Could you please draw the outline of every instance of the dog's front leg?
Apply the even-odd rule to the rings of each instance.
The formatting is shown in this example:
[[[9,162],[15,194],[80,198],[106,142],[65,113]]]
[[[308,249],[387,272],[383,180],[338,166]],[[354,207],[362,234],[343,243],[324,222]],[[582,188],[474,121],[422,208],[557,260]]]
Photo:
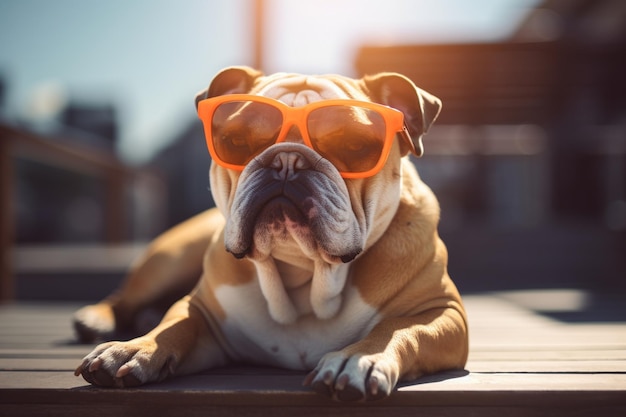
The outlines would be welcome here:
[[[210,209],[195,216],[167,231],[153,241],[131,269],[121,288],[99,303],[83,307],[74,314],[73,322],[79,341],[89,343],[107,341],[124,336],[129,332],[134,336],[145,333],[156,325],[160,317],[139,325],[137,317],[144,309],[159,308],[158,304],[165,303],[164,309],[159,309],[161,314],[178,299],[192,290],[201,274],[204,254],[214,234],[220,231],[224,222],[223,216],[215,209]]]
[[[326,354],[311,373],[306,378],[303,384],[312,386],[315,391],[341,401],[351,401],[379,399],[389,395],[399,380],[412,380],[422,375],[437,372],[442,370],[463,368],[467,359],[468,350],[467,329],[464,315],[458,310],[451,308],[439,308],[424,312],[416,316],[384,319],[374,328],[366,338],[339,351]]]
[[[227,357],[216,340],[200,311],[190,303],[189,295],[173,305],[156,328],[144,336],[125,342],[110,342],[101,344],[85,357],[82,363],[75,371],[75,376],[82,375],[85,380],[95,385],[104,386],[127,387],[162,380],[172,375],[187,374],[227,363]]]

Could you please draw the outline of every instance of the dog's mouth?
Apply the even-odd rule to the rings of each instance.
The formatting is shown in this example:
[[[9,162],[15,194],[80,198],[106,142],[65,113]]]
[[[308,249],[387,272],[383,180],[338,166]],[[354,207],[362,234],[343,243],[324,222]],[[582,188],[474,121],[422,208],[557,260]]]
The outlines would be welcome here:
[[[288,197],[283,195],[274,198],[270,200],[263,206],[259,208],[258,212],[259,214],[256,218],[257,222],[268,223],[272,223],[290,221],[302,226],[308,226],[308,220],[303,211],[301,202],[295,201]]]
[[[236,245],[227,246],[227,250],[238,258],[243,258],[251,252],[254,240],[255,233],[286,239],[287,235],[299,232],[301,234],[305,231],[310,232],[311,228],[312,208],[313,193],[301,182],[289,182],[275,181],[270,178],[260,182],[254,187],[248,191],[247,196],[242,196],[240,207],[242,211],[237,216],[239,220],[239,240]],[[270,176],[259,173],[259,179]]]
[[[295,193],[290,190],[283,190],[283,192],[272,196],[267,196],[251,203],[250,212],[251,216],[246,223],[251,223],[244,227],[248,230],[247,234],[252,236],[258,228],[262,228],[264,233],[269,234],[285,234],[294,228],[310,230],[310,217],[308,214],[311,204],[306,204],[313,196],[299,192]]]
[[[329,178],[325,173],[312,170],[302,171],[297,181],[278,181],[270,168],[260,168],[255,170],[241,183],[234,198],[226,230],[225,243],[228,251],[238,258],[267,256],[277,247],[286,245],[301,250],[307,257],[321,257],[332,263],[350,262],[362,251],[362,241],[346,190],[342,189],[343,183]]]

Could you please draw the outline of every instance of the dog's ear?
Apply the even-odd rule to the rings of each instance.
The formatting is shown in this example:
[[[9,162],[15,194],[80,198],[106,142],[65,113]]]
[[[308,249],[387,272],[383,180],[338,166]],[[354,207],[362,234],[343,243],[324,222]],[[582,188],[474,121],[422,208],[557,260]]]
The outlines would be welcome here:
[[[417,87],[411,80],[404,76],[396,73],[381,73],[376,75],[363,77],[363,81],[372,101],[392,107],[403,112],[406,126],[409,132],[413,146],[412,150],[417,157],[422,156],[424,152],[422,137],[428,130],[437,117],[442,107],[442,103],[440,99]]]
[[[246,66],[237,66],[227,68],[219,72],[214,78],[208,88],[204,89],[195,96],[196,109],[199,101],[212,97],[228,94],[248,93],[254,84],[255,80],[262,76],[262,72]]]

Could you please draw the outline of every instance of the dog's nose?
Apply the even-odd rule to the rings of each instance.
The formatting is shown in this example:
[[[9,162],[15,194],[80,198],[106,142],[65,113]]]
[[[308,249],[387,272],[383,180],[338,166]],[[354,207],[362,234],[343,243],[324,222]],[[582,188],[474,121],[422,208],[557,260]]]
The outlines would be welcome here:
[[[271,170],[276,180],[293,180],[299,173],[309,170],[319,170],[321,165],[327,169],[329,168],[324,165],[322,156],[304,144],[289,142],[283,142],[272,145],[260,154],[245,168],[254,171],[260,169]]]
[[[270,164],[270,168],[273,168],[278,180],[292,180],[297,174],[297,173],[303,170],[310,169],[312,166],[311,162],[303,155],[297,151],[288,151],[284,152],[278,152],[274,157]]]

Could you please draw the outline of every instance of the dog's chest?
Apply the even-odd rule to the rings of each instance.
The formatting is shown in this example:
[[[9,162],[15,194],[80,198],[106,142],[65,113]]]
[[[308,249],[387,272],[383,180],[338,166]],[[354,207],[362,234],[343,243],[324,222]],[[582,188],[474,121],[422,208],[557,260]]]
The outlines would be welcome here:
[[[319,319],[312,314],[303,315],[293,324],[281,324],[273,320],[269,313],[266,302],[256,281],[242,286],[222,286],[214,293],[226,313],[226,319],[221,323],[222,331],[234,351],[239,355],[241,360],[253,363],[271,365],[301,370],[312,369],[323,355],[329,352],[338,350],[363,338],[380,319],[377,310],[363,301],[357,289],[349,285],[344,289],[341,309],[334,317],[325,320]]]

